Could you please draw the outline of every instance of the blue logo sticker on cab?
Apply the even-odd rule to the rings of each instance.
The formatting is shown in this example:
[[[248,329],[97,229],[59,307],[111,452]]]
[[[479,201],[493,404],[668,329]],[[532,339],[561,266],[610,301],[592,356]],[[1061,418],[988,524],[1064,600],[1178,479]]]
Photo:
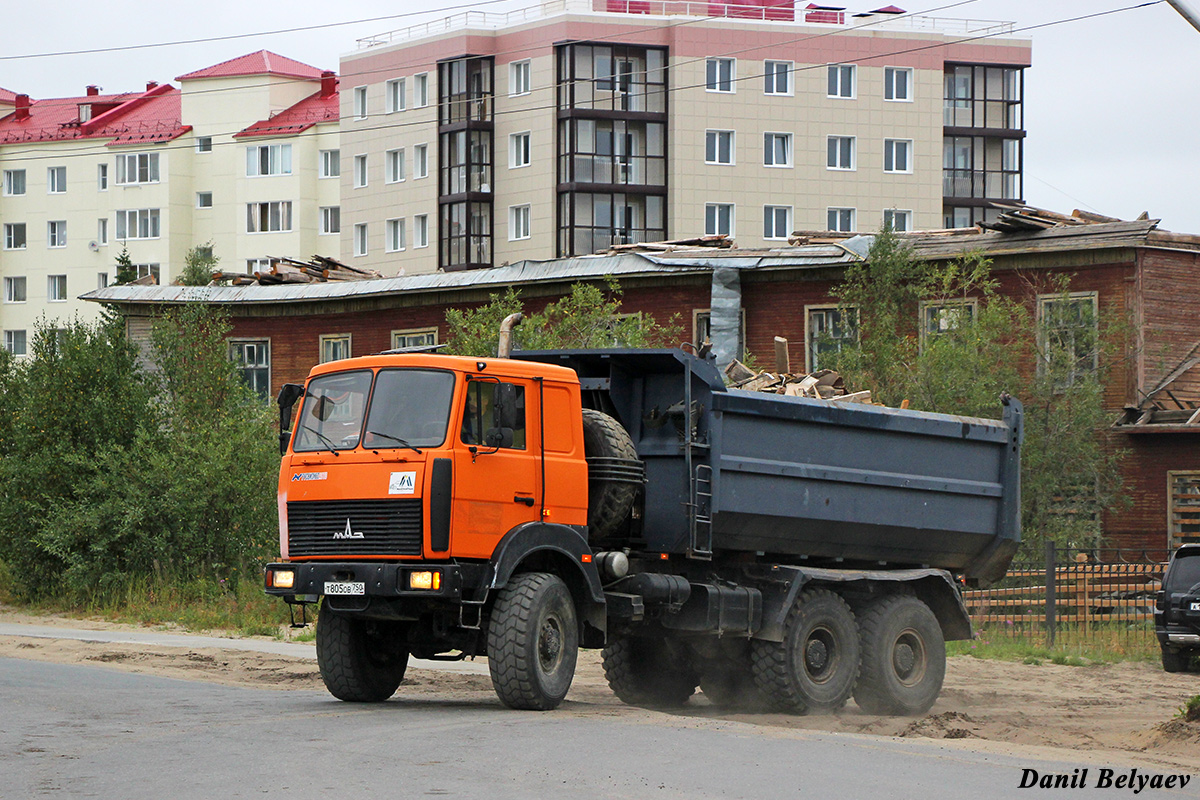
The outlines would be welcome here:
[[[293,482],[306,481],[321,481],[327,479],[327,472],[309,472],[307,473],[297,473],[292,476],[291,481]]]
[[[391,472],[388,491],[388,495],[410,495],[415,493],[415,472]]]

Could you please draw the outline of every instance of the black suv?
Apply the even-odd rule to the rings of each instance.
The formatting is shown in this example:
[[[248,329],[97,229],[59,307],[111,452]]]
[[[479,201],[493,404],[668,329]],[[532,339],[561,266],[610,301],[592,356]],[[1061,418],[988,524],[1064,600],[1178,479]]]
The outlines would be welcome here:
[[[1155,631],[1161,647],[1164,670],[1172,673],[1186,671],[1194,656],[1200,655],[1200,544],[1184,544],[1173,554],[1164,576],[1162,590],[1158,593],[1155,611]]]

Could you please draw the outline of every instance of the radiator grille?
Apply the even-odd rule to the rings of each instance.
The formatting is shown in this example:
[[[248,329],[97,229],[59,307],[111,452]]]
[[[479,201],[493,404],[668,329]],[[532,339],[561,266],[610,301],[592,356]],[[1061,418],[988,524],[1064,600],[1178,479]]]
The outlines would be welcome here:
[[[301,501],[287,503],[289,556],[358,555],[418,555],[422,553],[423,531],[422,499],[418,498],[385,500]]]

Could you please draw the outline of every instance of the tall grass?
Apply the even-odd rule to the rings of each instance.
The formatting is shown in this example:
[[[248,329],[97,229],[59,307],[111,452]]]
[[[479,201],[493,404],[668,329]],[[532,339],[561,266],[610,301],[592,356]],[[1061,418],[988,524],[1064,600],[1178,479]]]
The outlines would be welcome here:
[[[1045,631],[1040,627],[1003,625],[977,626],[974,639],[947,643],[947,655],[958,655],[1033,663],[1049,662],[1058,664],[1081,665],[1131,661],[1155,661],[1160,656],[1152,622],[1133,623],[1102,623],[1087,625],[1062,624],[1057,628],[1054,644],[1050,645]]]

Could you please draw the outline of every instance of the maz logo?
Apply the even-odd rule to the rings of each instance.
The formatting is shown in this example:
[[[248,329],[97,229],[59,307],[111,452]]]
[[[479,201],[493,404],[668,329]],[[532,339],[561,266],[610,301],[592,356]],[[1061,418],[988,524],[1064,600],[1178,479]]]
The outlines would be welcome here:
[[[336,540],[349,539],[365,539],[364,534],[360,531],[356,532],[352,530],[350,521],[347,517],[345,531],[334,533],[332,537]]]

